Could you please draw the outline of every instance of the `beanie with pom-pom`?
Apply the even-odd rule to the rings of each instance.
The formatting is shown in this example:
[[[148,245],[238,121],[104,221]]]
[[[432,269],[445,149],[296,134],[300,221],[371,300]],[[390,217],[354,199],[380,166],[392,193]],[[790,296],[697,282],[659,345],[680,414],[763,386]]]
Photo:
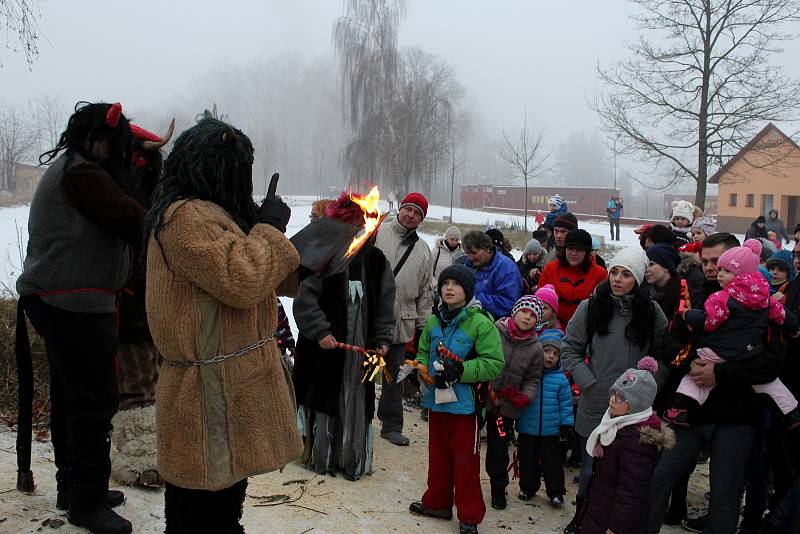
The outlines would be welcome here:
[[[721,255],[718,261],[718,266],[736,275],[743,274],[749,274],[757,272],[760,264],[760,256],[762,249],[762,243],[757,239],[747,239],[742,246],[730,248]]]
[[[630,413],[637,413],[651,408],[656,396],[657,390],[657,385],[655,379],[654,374],[658,368],[658,363],[651,356],[646,356],[639,361],[636,369],[628,369],[616,380],[610,389],[611,392],[622,395],[630,405]]]

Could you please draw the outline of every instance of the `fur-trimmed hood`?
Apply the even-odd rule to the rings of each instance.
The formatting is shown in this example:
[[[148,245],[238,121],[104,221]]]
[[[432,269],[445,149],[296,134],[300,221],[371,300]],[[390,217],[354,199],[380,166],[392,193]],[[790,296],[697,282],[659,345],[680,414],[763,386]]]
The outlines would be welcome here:
[[[702,266],[699,254],[695,253],[687,252],[679,252],[680,261],[676,269],[676,272],[681,275],[685,275],[691,268],[695,266],[702,269]]]
[[[658,421],[654,424],[649,420],[641,424],[639,429],[640,435],[640,443],[647,445],[653,445],[657,447],[659,452],[665,449],[672,448],[675,444],[675,435],[673,430],[665,422]]]

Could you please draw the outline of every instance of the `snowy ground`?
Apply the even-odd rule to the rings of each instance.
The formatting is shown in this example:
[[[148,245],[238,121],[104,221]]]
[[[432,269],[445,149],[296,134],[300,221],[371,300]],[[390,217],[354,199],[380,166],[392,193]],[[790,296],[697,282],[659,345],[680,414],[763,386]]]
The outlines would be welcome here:
[[[406,408],[406,433],[411,439],[410,448],[395,447],[376,437],[374,474],[354,483],[338,477],[316,477],[293,463],[282,472],[253,477],[250,481],[243,522],[250,533],[314,533],[457,532],[457,524],[411,516],[407,511],[408,505],[422,496],[426,482],[427,428],[415,409]],[[34,442],[33,468],[38,486],[35,496],[22,495],[14,489],[16,475],[14,433],[3,427],[0,431],[0,534],[39,532],[54,528],[65,534],[85,532],[68,524],[56,527],[66,517],[55,509],[54,467],[51,443]],[[480,532],[560,532],[569,520],[574,509],[569,504],[562,510],[552,509],[541,495],[529,503],[516,500],[517,484],[513,481],[509,489],[509,508],[501,512],[489,508]],[[27,238],[28,206],[0,209],[0,285],[12,289],[19,272]],[[117,510],[131,520],[137,533],[163,532],[163,492],[127,488],[127,503]],[[286,234],[293,235],[309,222],[311,197],[288,197],[293,213]],[[512,216],[457,209],[454,213],[454,223],[494,224],[498,220],[510,220]],[[694,509],[706,507],[704,495],[707,488],[707,468],[701,465],[690,489],[690,503]],[[288,495],[296,501],[275,506],[259,506],[263,501],[257,498],[276,494]],[[623,245],[639,246],[631,227],[622,227]],[[574,498],[576,470],[567,471],[568,504]],[[607,226],[601,223],[580,224],[592,233],[603,236]],[[449,207],[431,206],[428,217],[439,218],[449,214]],[[291,313],[291,299],[285,298],[284,304],[296,333]],[[482,474],[484,496],[489,494],[488,478]],[[666,527],[661,532],[674,533],[682,530]],[[431,245],[436,236],[422,235]]]

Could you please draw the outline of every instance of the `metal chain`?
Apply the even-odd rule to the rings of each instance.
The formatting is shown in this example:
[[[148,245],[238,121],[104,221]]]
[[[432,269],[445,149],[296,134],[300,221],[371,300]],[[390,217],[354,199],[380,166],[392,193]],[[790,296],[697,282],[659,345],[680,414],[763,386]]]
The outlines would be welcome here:
[[[172,366],[182,368],[190,368],[192,367],[220,363],[230,358],[243,355],[259,348],[265,345],[270,341],[274,340],[274,334],[269,337],[258,341],[253,344],[237,350],[231,353],[223,355],[219,355],[206,359],[187,361],[183,361],[163,359],[163,363]]]

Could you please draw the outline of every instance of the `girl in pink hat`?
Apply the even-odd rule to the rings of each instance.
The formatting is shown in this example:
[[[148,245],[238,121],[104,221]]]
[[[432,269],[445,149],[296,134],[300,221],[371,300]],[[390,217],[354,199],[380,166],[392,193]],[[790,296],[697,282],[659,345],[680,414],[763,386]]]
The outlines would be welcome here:
[[[543,304],[543,312],[536,327],[537,334],[549,329],[558,329],[563,330],[560,322],[557,317],[559,299],[554,286],[550,284],[546,284],[535,291],[535,295]]]
[[[763,337],[770,323],[781,325],[788,319],[783,305],[770,295],[768,282],[758,270],[760,262],[761,242],[755,239],[748,239],[743,246],[731,248],[720,256],[718,280],[723,289],[710,295],[702,309],[692,309],[684,311],[684,319],[693,329],[702,331],[701,346],[697,351],[699,358],[715,363],[739,362],[761,353]],[[681,382],[664,419],[678,425],[688,426],[691,408],[704,403],[713,387],[699,387],[687,374]],[[800,426],[800,415],[797,400],[779,379],[766,384],[752,385],[755,391],[769,395],[781,410],[789,427],[794,428]]]

